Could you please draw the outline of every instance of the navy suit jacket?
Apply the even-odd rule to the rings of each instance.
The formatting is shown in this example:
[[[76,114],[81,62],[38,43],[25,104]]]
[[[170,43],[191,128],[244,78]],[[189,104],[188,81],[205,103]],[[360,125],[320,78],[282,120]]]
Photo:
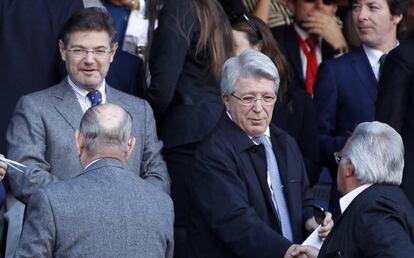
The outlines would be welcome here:
[[[414,122],[413,114],[414,112],[414,39],[407,42],[402,42],[400,46],[396,48],[388,54],[378,86],[379,90],[378,95],[376,115],[377,120],[388,124],[398,131],[401,135],[404,142],[405,156],[405,162],[402,187],[411,203],[414,205]]]
[[[414,210],[402,191],[398,186],[374,184],[366,189],[353,200],[336,223],[320,250],[318,257],[343,257],[352,258],[375,257],[387,257],[410,258],[414,257]],[[340,251],[341,255],[335,255]]]
[[[196,154],[196,163],[191,179],[193,207],[189,236],[191,252],[190,257],[283,257],[291,242],[283,237],[271,198],[270,191],[267,181],[267,171],[265,151],[263,145],[255,145],[251,139],[235,124],[230,119],[224,112],[218,124],[210,136],[200,146]],[[294,242],[298,243],[303,240],[304,226],[305,221],[313,215],[311,207],[313,200],[308,184],[305,167],[299,150],[294,140],[288,134],[274,126],[270,125],[271,139],[283,183],[293,231]]]
[[[362,47],[338,58],[325,61],[319,66],[318,73],[314,89],[314,101],[318,115],[318,121],[320,137],[321,158],[323,162],[331,168],[336,167],[334,162],[333,153],[340,150],[357,125],[362,122],[371,121],[374,119],[375,111],[375,103],[377,95],[377,82],[367,57]]]

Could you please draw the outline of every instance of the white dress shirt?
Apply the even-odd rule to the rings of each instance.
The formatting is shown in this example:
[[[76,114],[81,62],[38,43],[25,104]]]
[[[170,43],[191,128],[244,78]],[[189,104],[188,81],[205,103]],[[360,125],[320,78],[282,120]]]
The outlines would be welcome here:
[[[356,188],[350,192],[345,195],[339,200],[340,202],[341,213],[343,213],[353,200],[361,193],[366,189],[372,185],[373,184],[365,184]]]
[[[305,54],[299,44],[299,46],[300,54],[302,66],[303,78],[306,78],[307,64],[307,59]],[[294,26],[295,30],[304,41],[310,36],[307,32],[300,28],[298,25],[294,24]],[[321,62],[322,62],[321,43],[321,38],[319,38],[318,43],[316,54],[318,67]],[[308,46],[308,50],[310,51],[310,49]]]

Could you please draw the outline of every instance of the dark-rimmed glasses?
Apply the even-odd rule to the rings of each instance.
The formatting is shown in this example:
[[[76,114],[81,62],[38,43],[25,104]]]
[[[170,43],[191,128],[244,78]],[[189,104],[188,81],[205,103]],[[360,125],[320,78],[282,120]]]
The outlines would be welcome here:
[[[91,54],[95,57],[102,58],[106,56],[113,51],[101,48],[103,49],[90,49],[90,50],[82,48],[70,48],[72,49],[67,49],[68,52],[72,53],[72,55],[78,58],[83,58],[87,56],[88,54],[89,53],[93,53]]]

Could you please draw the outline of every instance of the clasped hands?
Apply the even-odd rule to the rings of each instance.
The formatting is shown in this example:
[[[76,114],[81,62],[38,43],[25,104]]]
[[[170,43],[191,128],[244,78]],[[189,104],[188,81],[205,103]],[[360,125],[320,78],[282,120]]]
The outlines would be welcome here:
[[[320,250],[311,246],[303,246],[295,244],[290,246],[286,253],[284,258],[316,258]],[[329,212],[325,212],[326,216],[321,226],[318,231],[318,235],[321,240],[325,240],[329,233],[333,227],[334,223],[332,219],[332,214]],[[311,232],[319,226],[314,217],[312,217],[306,221],[305,226],[307,230]]]

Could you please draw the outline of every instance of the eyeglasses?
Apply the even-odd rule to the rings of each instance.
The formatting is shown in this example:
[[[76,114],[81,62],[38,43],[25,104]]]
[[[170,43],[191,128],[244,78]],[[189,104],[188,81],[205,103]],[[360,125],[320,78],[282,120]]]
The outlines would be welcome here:
[[[275,103],[276,99],[276,96],[269,95],[265,95],[260,98],[250,95],[242,96],[244,97],[239,97],[235,95],[232,92],[231,96],[239,100],[243,105],[248,106],[252,106],[257,102],[255,101],[260,100],[262,105],[269,106]]]
[[[110,53],[112,52],[112,50],[102,49],[94,49],[90,50],[82,48],[72,48],[66,50],[70,52],[76,57],[81,58],[87,57],[88,53],[93,53],[91,54],[95,57],[102,58],[106,56]]]
[[[231,24],[239,23],[242,22],[246,22],[254,31],[256,33],[259,40],[262,40],[262,36],[256,25],[252,19],[251,20],[247,14],[240,14],[235,16],[234,16],[231,18],[230,19]]]
[[[326,5],[330,5],[337,4],[337,0],[323,0],[323,4]],[[319,0],[304,0],[304,2],[311,3],[313,3]]]
[[[339,152],[335,152],[334,155],[335,160],[338,165],[339,165],[341,161],[345,158],[345,156]]]

